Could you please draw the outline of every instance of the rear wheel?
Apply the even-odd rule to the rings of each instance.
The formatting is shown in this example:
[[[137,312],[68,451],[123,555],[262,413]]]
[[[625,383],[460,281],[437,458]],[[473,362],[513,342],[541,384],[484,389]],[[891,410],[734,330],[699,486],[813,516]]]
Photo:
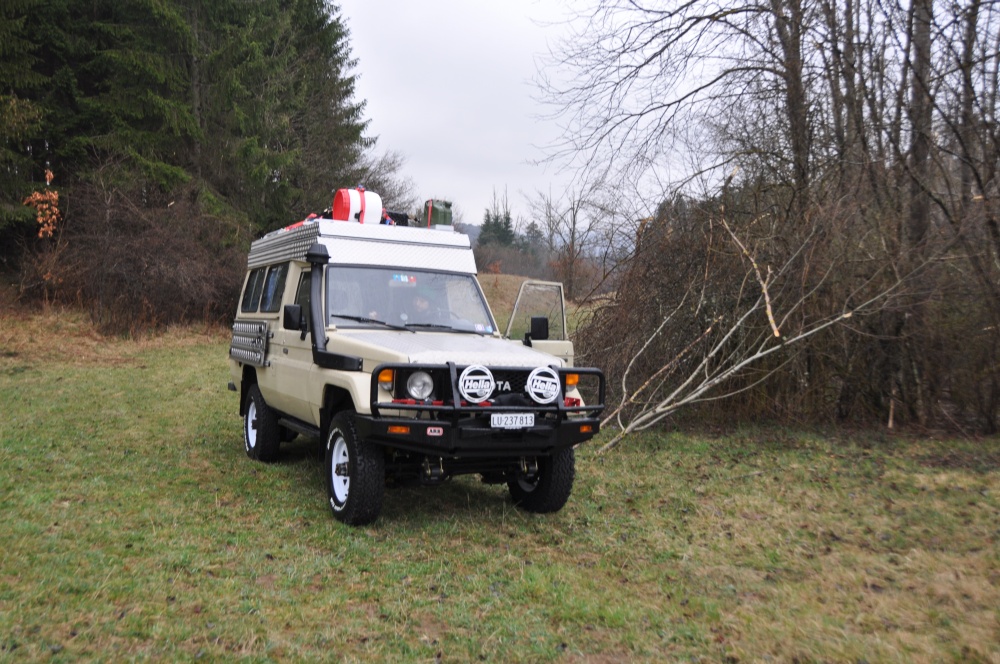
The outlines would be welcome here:
[[[340,413],[331,420],[326,440],[324,465],[328,492],[329,504],[336,519],[350,525],[362,525],[370,523],[378,517],[382,507],[385,485],[385,462],[382,447],[360,440],[355,429],[352,413]]]
[[[280,427],[277,420],[277,415],[265,402],[258,386],[254,384],[249,389],[245,406],[244,429],[244,438],[246,455],[253,459],[264,462],[274,461],[277,457],[281,440]]]
[[[531,474],[520,472],[514,477],[508,480],[508,487],[515,504],[528,512],[547,513],[559,511],[566,503],[571,493],[575,474],[575,454],[571,447],[553,453],[550,457],[537,457],[537,469]]]

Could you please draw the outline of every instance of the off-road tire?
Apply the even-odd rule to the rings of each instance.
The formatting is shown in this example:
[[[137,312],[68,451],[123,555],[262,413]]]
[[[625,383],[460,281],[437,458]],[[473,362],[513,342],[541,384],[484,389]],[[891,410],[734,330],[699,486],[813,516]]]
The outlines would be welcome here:
[[[275,411],[267,405],[257,385],[253,384],[248,391],[244,412],[244,436],[245,450],[248,457],[263,462],[271,462],[277,459],[281,440],[280,426]]]
[[[534,478],[529,481],[522,477],[515,477],[509,480],[507,484],[515,505],[529,512],[538,513],[549,513],[559,511],[566,503],[571,493],[575,475],[575,453],[571,447],[554,452],[551,456],[537,458],[538,469]]]
[[[331,420],[325,442],[325,458],[324,469],[328,493],[328,501],[335,518],[348,525],[363,525],[373,522],[381,512],[385,488],[385,462],[383,449],[377,445],[360,440],[356,432],[352,413],[342,411]]]

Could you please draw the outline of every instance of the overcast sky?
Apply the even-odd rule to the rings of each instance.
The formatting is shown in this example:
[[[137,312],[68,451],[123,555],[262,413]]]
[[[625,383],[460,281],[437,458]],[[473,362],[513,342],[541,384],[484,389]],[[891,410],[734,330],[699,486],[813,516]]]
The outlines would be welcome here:
[[[350,32],[350,42],[359,75],[357,97],[367,101],[365,116],[370,120],[369,133],[378,136],[378,151],[399,151],[405,158],[404,174],[412,178],[419,201],[432,197],[449,199],[462,211],[465,223],[480,223],[496,189],[499,194],[506,188],[514,215],[527,211],[522,194],[552,187],[557,194],[564,177],[554,167],[533,166],[530,162],[543,156],[539,148],[556,140],[560,134],[556,124],[537,118],[547,110],[532,99],[538,95],[532,83],[537,61],[555,41],[564,8],[555,0],[337,0]]]

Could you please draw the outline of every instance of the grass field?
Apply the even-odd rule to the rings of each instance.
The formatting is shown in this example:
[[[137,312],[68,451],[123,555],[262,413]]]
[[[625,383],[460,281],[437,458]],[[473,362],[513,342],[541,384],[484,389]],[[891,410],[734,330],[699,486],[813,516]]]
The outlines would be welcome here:
[[[578,450],[577,485],[566,509],[553,516],[527,515],[512,507],[505,490],[462,479],[439,488],[391,490],[381,518],[368,529],[345,528],[329,515],[315,446],[299,438],[273,466],[251,462],[243,453],[235,395],[226,390],[226,337],[217,331],[177,330],[144,342],[104,340],[77,314],[54,311],[44,315],[0,314],[0,661],[152,660],[513,661],[899,662],[1000,661],[1000,441],[945,442],[857,433],[820,436],[771,429],[702,436],[660,433],[631,438],[618,450],[599,457],[595,443]]]

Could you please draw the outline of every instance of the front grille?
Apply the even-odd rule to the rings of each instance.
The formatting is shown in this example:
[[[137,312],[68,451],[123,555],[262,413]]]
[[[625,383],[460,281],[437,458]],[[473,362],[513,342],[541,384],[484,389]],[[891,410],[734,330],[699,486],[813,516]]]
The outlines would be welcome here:
[[[530,370],[521,371],[497,370],[492,372],[499,388],[493,392],[494,397],[500,394],[524,394],[528,376],[530,374]],[[509,385],[509,390],[505,388]],[[502,385],[505,389],[501,390]]]

